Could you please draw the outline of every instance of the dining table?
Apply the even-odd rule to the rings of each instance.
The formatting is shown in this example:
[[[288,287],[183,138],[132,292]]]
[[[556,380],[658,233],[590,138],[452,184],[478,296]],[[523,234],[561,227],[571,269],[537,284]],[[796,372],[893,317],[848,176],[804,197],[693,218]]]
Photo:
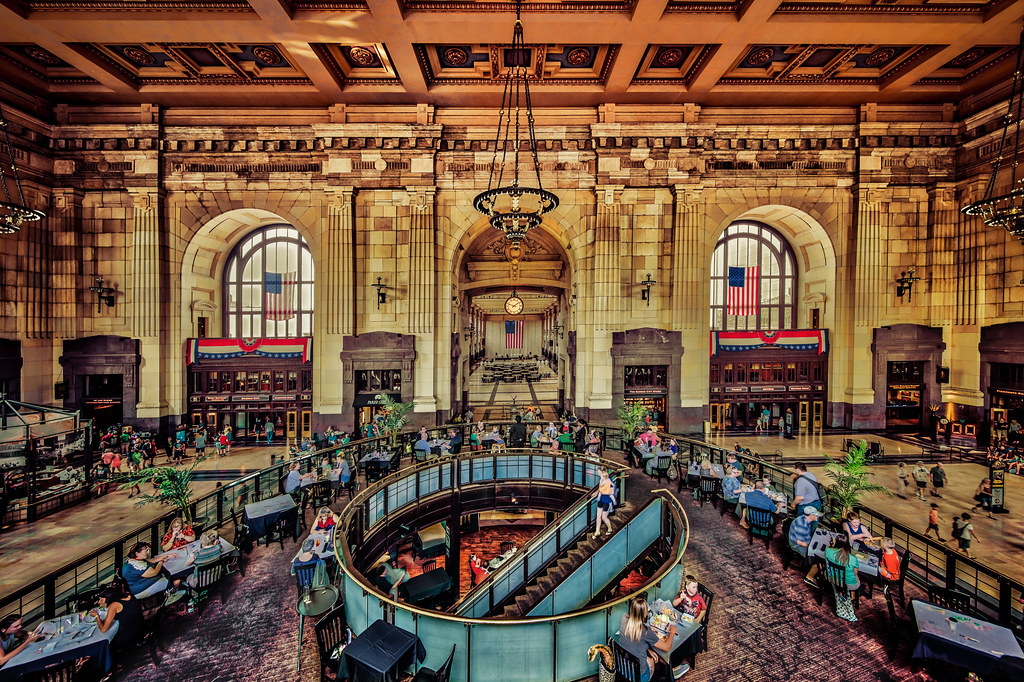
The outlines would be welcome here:
[[[687,616],[672,606],[671,602],[660,599],[656,599],[649,602],[650,617],[648,623],[662,640],[668,636],[669,628],[661,629],[654,620],[660,613],[668,616],[668,625],[674,625],[677,631],[667,652],[657,647],[651,647],[667,664],[674,667],[682,663],[682,656],[674,656],[681,646],[685,643],[700,630],[702,624]]]
[[[314,541],[313,553],[314,557],[327,562],[333,562],[335,559],[334,546],[333,542],[334,538],[334,532],[336,527],[332,526],[329,532],[311,531],[306,539]],[[296,553],[292,561],[291,574],[295,573],[296,566],[302,563],[299,558],[303,553],[301,546],[305,544],[305,540],[300,544],[300,548]]]
[[[200,549],[201,541],[197,540],[186,545],[158,555],[154,559],[165,557],[163,567],[173,579],[182,579],[192,574],[195,569],[194,563],[188,563],[188,557]],[[221,557],[229,556],[233,553],[237,556],[239,552],[238,548],[234,546],[223,538],[219,538],[219,543],[221,547]]]
[[[301,672],[301,655],[304,618],[309,617],[318,617],[331,610],[338,602],[340,595],[338,588],[332,585],[313,586],[306,589],[299,597],[295,606],[299,619],[297,670]]]
[[[724,470],[722,464],[711,464],[710,470],[701,471],[700,462],[690,462],[688,466],[687,476],[698,478],[701,476],[712,476],[720,479],[724,477]]]
[[[932,604],[915,599],[910,601],[910,610],[913,614],[918,638],[911,655],[914,659],[935,661],[960,667],[977,674],[983,679],[1012,679],[1003,675],[1007,658],[1024,659],[1024,653],[1012,631],[1002,626]]]
[[[825,551],[841,533],[830,531],[819,526],[814,533],[808,547],[808,557],[825,557]],[[877,555],[868,552],[854,551],[853,555],[858,559],[858,573],[869,578],[877,579],[879,559]]]
[[[420,604],[449,590],[453,584],[451,578],[444,568],[437,568],[411,578],[403,582],[400,589],[404,589],[408,601],[413,604]]]
[[[298,507],[293,497],[288,493],[251,503],[244,507],[244,519],[254,537],[264,537],[271,526],[283,518],[292,519],[297,524]]]
[[[362,470],[373,469],[377,469],[384,473],[388,472],[397,467],[396,454],[390,453],[386,451],[375,451],[368,453],[361,458],[358,463],[358,467]]]
[[[15,682],[25,675],[47,667],[83,658],[90,658],[90,665],[99,678],[111,670],[113,662],[110,650],[110,643],[116,634],[119,625],[116,621],[106,632],[101,632],[93,620],[93,616],[77,614],[44,621],[39,628],[46,637],[32,643],[0,667],[0,682]]]
[[[784,492],[778,492],[766,489],[764,492],[771,500],[777,504],[775,512],[781,514],[786,512],[788,497]],[[742,515],[742,508],[746,506],[746,494],[752,490],[749,486],[745,486],[739,490],[737,505],[735,510],[737,515]]]
[[[379,619],[372,623],[345,647],[342,658],[348,669],[339,669],[339,679],[343,674],[351,678],[352,682],[395,682],[399,677],[401,671],[413,665],[414,661],[422,662],[426,657],[426,651],[418,636],[404,629]]]

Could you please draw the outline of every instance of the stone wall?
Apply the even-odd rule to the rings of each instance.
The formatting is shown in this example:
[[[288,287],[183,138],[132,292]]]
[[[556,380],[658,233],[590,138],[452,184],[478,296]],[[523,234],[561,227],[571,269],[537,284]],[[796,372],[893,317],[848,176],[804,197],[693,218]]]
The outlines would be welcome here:
[[[250,230],[275,221],[293,224],[309,244],[317,268],[313,408],[325,421],[348,410],[339,377],[344,339],[379,330],[415,338],[412,399],[421,416],[442,420],[453,406],[450,362],[452,337],[466,326],[457,302],[465,274],[457,266],[468,243],[490,227],[471,207],[472,196],[486,186],[494,132],[474,111],[442,110],[424,118],[408,107],[374,107],[372,124],[353,107],[333,119],[311,109],[308,123],[291,111],[287,122],[239,111],[236,126],[209,122],[201,110],[174,116],[175,126],[162,126],[156,107],[76,109],[72,124],[50,124],[19,114],[11,122],[31,200],[49,213],[43,224],[0,239],[2,273],[0,335],[23,341],[23,398],[51,400],[61,341],[97,335],[121,336],[139,341],[138,419],[174,421],[185,411],[183,341],[196,334],[197,317],[208,317],[211,337],[221,335],[223,265],[231,248]],[[574,303],[564,314],[575,352],[572,404],[593,414],[612,415],[619,396],[610,355],[614,333],[641,328],[665,330],[683,355],[671,402],[680,417],[672,429],[696,431],[707,414],[708,263],[720,233],[735,219],[760,220],[782,233],[794,247],[799,269],[798,321],[805,328],[815,307],[832,336],[829,425],[875,425],[880,416],[872,346],[876,329],[901,323],[942,329],[942,363],[952,368],[951,384],[941,387],[941,400],[977,410],[983,405],[978,340],[983,327],[1024,319],[1024,253],[1019,242],[960,214],[957,207],[980,195],[999,131],[983,128],[998,117],[998,106],[959,122],[948,107],[888,107],[882,122],[875,107],[819,111],[707,109],[688,107],[605,107],[559,113],[557,122],[537,120],[542,178],[562,203],[540,226],[565,250]],[[97,310],[91,286],[99,276],[117,289],[116,307]],[[895,298],[895,278],[913,266],[919,278],[910,300]],[[639,284],[649,274],[654,281],[650,301],[641,301]],[[387,302],[377,307],[376,278],[387,287]]]

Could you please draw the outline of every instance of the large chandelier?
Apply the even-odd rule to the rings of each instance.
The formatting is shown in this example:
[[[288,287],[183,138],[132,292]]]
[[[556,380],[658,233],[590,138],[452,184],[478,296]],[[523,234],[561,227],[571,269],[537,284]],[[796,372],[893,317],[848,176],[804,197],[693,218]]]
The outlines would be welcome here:
[[[1024,30],[1022,30],[1018,48],[1009,101],[997,155],[982,199],[961,208],[963,214],[981,217],[987,226],[1001,227],[1024,243],[1024,170],[1021,166],[1021,128],[1024,111],[1024,93],[1022,89],[1022,70],[1024,66]],[[1012,144],[1011,184],[1008,193],[995,195],[996,180],[1002,165],[1009,155],[1007,143]]]
[[[491,78],[504,78],[504,89],[487,190],[477,195],[474,200],[474,207],[488,218],[494,228],[503,231],[510,242],[519,243],[529,229],[536,227],[541,223],[542,216],[558,206],[558,197],[542,188],[529,86],[530,50],[525,47],[521,17],[521,0],[517,0],[513,37],[511,49],[500,50],[494,64],[495,71]],[[521,185],[519,162],[524,140],[520,139],[523,131],[528,134],[528,143],[536,179],[536,187]],[[510,155],[513,159],[511,178],[507,177],[505,162]],[[505,56],[506,70],[503,76],[499,70],[502,52]]]
[[[14,149],[10,140],[7,123],[0,106],[0,127],[3,133],[3,142],[0,148],[0,185],[4,194],[0,200],[0,233],[7,234],[17,232],[23,223],[41,220],[44,216],[43,212],[28,207],[25,201],[23,189],[15,160]],[[7,171],[12,177],[17,196],[13,196],[8,183]]]

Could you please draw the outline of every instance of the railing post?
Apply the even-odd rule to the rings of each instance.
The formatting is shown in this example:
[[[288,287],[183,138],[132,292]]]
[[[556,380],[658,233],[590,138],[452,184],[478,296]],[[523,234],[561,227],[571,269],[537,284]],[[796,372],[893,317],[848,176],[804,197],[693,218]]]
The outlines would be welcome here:
[[[955,590],[956,580],[956,566],[957,556],[955,552],[952,552],[945,548],[942,549],[945,555],[945,575],[946,589]]]
[[[999,582],[1000,587],[999,592],[999,623],[1004,626],[1012,630],[1012,608],[1011,585],[1001,579]]]
[[[51,579],[44,582],[44,618],[48,620],[54,618],[56,615],[56,591],[55,580]]]
[[[223,511],[224,503],[225,488],[222,488],[216,490],[216,506],[217,526],[219,527],[223,525],[224,521]]]

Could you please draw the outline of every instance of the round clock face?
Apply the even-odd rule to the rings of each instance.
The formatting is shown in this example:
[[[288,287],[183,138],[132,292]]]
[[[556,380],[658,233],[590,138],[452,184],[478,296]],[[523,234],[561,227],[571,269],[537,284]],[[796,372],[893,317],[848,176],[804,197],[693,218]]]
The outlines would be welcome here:
[[[521,298],[517,296],[510,296],[505,303],[505,309],[508,314],[515,315],[520,314],[524,308],[524,304]]]

